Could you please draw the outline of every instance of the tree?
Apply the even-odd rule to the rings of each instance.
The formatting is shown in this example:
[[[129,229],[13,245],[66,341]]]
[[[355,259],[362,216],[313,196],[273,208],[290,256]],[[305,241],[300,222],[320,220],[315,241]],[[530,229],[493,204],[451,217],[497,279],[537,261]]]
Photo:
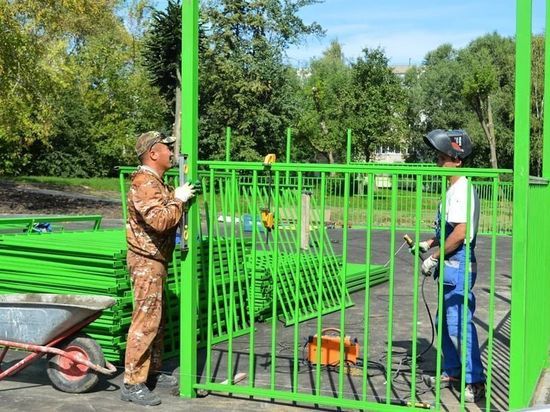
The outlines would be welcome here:
[[[0,170],[9,173],[18,173],[30,160],[28,149],[35,141],[47,142],[55,133],[55,121],[63,116],[63,111],[59,109],[59,100],[63,92],[70,84],[67,78],[71,74],[67,70],[66,59],[78,46],[84,37],[100,31],[102,27],[110,25],[114,18],[114,2],[110,0],[100,0],[92,2],[84,2],[73,0],[62,2],[53,2],[45,0],[15,0],[0,2],[0,74],[2,80],[0,84]]]
[[[166,108],[156,89],[148,83],[139,53],[140,44],[139,29],[135,25],[131,34],[125,26],[125,20],[121,19],[122,12],[134,13],[144,6],[144,1],[134,1],[128,9],[115,8],[118,2],[105,0],[94,2],[69,1],[63,2],[39,1],[21,1],[0,4],[2,8],[0,30],[5,30],[7,42],[0,44],[2,78],[0,100],[0,171],[11,174],[26,173],[84,177],[114,173],[113,166],[137,161],[133,152],[135,136],[144,130],[164,128]]]
[[[201,4],[199,58],[200,69],[199,110],[200,123],[199,134],[199,150],[201,158],[219,158],[224,154],[223,133],[226,125],[233,128],[233,159],[255,160],[269,152],[280,153],[284,145],[284,129],[291,124],[296,105],[294,97],[295,76],[292,69],[285,65],[283,60],[285,50],[306,35],[321,33],[318,24],[305,25],[296,14],[301,7],[311,4],[316,0],[239,1],[227,0],[206,0]],[[153,21],[144,52],[144,56],[154,84],[160,87],[164,97],[173,106],[180,103],[178,95],[181,34],[179,30],[181,23],[181,6],[179,2],[169,1],[167,11],[154,13]],[[173,114],[179,113],[177,107]]]
[[[208,0],[203,3],[201,18],[202,33],[200,43],[200,82],[201,86],[199,107],[200,119],[200,153],[202,158],[221,157],[224,152],[222,133],[225,125],[233,127],[233,140],[232,159],[256,160],[268,153],[282,153],[284,149],[285,128],[291,124],[297,107],[292,86],[294,77],[293,70],[284,63],[284,54],[289,45],[299,42],[304,36],[321,34],[321,28],[315,23],[307,25],[296,15],[300,8],[316,2],[315,0],[254,0],[250,1],[236,0]]]
[[[495,130],[494,101],[498,93],[513,83],[510,74],[513,69],[513,62],[511,58],[513,54],[513,42],[509,39],[504,38],[495,33],[476,39],[459,54],[458,61],[465,69],[464,73],[462,93],[468,105],[476,115],[487,141],[490,151],[490,163],[493,168],[498,168],[496,131]]]
[[[366,161],[370,161],[373,151],[380,145],[395,147],[404,146],[407,133],[407,127],[405,119],[406,103],[406,95],[400,80],[392,71],[388,64],[388,59],[381,48],[373,49],[364,48],[363,55],[352,66],[352,87],[354,91],[353,103],[350,108],[354,133],[356,140],[356,145],[360,150]]]
[[[151,22],[143,50],[144,64],[150,74],[152,83],[158,88],[168,104],[171,108],[171,119],[173,123],[172,133],[176,138],[177,145],[180,141],[181,83],[181,6],[179,1],[169,0],[165,11],[153,11]],[[180,147],[176,147],[176,154]]]
[[[337,41],[333,41],[329,47],[325,50],[322,57],[311,62],[308,75],[303,84],[302,90],[303,96],[303,103],[300,109],[298,128],[299,132],[298,136],[306,139],[316,151],[326,157],[329,163],[334,164],[339,157],[341,159],[345,149],[346,137],[345,128],[350,126],[350,107],[352,103],[352,71],[345,61],[341,46]]]

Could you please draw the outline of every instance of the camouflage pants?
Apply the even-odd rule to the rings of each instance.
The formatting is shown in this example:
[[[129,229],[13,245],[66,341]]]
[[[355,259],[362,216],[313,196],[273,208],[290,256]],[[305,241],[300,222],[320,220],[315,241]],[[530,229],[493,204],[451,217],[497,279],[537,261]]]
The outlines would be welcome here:
[[[163,287],[167,274],[165,264],[161,262],[138,255],[128,250],[127,259],[128,268],[132,279],[134,298],[134,306],[131,325],[128,334],[125,358],[125,369],[124,382],[131,385],[145,382],[151,371],[160,371],[162,360],[162,352],[164,321],[163,308],[164,304],[163,295]]]

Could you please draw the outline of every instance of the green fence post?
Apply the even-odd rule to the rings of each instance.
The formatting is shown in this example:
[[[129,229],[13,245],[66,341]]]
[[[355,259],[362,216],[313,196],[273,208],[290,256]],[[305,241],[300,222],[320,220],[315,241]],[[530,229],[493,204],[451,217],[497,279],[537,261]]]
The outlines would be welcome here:
[[[511,315],[510,368],[510,381],[509,408],[512,410],[527,406],[529,394],[526,392],[524,374],[524,361],[527,351],[525,344],[526,290],[527,256],[526,250],[527,238],[527,223],[528,208],[527,201],[529,178],[529,158],[531,70],[531,38],[532,0],[517,0],[516,13],[516,69],[515,102],[514,149],[513,228],[512,253],[512,292]]]
[[[195,397],[196,370],[197,344],[196,328],[197,306],[197,251],[198,241],[197,236],[199,224],[199,206],[197,201],[192,201],[188,211],[189,236],[187,253],[182,251],[180,281],[181,281],[180,308],[180,396],[188,398]],[[198,10],[198,0],[183,0],[182,5],[182,63],[181,67],[182,81],[181,130],[182,141],[181,152],[187,154],[189,182],[198,178],[197,160],[198,154]]]
[[[289,126],[289,128],[287,128],[286,145],[286,156],[285,161],[288,165],[289,164],[291,160],[291,146],[292,134],[292,130]],[[285,174],[285,181],[286,185],[289,185],[289,180],[290,172],[288,169]]]
[[[347,129],[347,138],[346,157],[346,163],[349,164],[351,163],[351,159],[352,139],[352,133],[351,129]]]
[[[232,132],[231,127],[226,127],[226,139],[225,154],[225,158],[226,162],[229,162],[231,157],[231,140]]]

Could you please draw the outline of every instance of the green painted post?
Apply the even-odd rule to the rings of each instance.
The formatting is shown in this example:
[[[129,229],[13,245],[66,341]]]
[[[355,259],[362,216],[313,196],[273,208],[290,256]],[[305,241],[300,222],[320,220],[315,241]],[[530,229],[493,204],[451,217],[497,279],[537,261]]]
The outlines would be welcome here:
[[[124,223],[126,223],[127,217],[127,197],[125,187],[125,174],[121,169],[119,172],[119,182],[121,197],[122,209],[123,219]]]
[[[196,369],[197,346],[196,325],[197,303],[197,253],[198,241],[196,237],[199,223],[199,206],[197,201],[192,201],[188,211],[189,236],[187,252],[182,252],[180,277],[181,281],[180,308],[180,396],[188,398],[195,397]],[[182,138],[181,153],[187,154],[188,174],[188,181],[195,181],[198,177],[197,163],[198,151],[198,6],[198,0],[182,0],[182,59],[181,69],[182,77],[181,134]]]
[[[232,132],[231,127],[226,127],[226,139],[225,154],[225,158],[226,162],[229,162],[231,157],[231,140]]]
[[[515,96],[514,152],[513,223],[512,258],[512,292],[511,315],[510,370],[510,386],[509,406],[510,410],[518,409],[528,404],[528,396],[525,392],[524,365],[524,358],[529,349],[525,347],[526,290],[527,256],[526,251],[528,206],[527,202],[529,178],[530,119],[531,65],[532,0],[517,0],[516,13],[516,73]]]
[[[412,401],[416,401],[416,396],[417,350],[418,324],[418,303],[419,284],[420,268],[419,259],[415,258],[414,268],[413,285],[412,332],[412,358],[411,387],[410,398]],[[415,239],[420,239],[420,226],[422,206],[422,199],[423,175],[416,175],[416,193],[415,222]],[[418,246],[415,251],[415,257],[419,252]]]
[[[435,406],[436,410],[440,410],[441,404],[441,381],[440,383],[442,364],[442,341],[443,325],[442,321],[443,317],[439,316],[437,320],[437,344],[436,348],[437,353],[436,362],[436,391]],[[442,177],[441,184],[441,212],[440,233],[439,244],[444,245],[446,234],[446,222],[447,184],[447,179]],[[443,308],[443,297],[444,291],[443,276],[438,276],[438,308]],[[444,273],[445,247],[440,247],[439,269],[439,273]]]
[[[490,410],[491,406],[492,382],[493,358],[494,334],[494,330],[495,312],[494,308],[495,304],[495,287],[496,265],[496,245],[498,198],[499,188],[499,180],[494,177],[492,185],[491,230],[492,228],[491,241],[491,257],[489,299],[488,339],[488,347],[486,375],[486,410]]]
[[[322,298],[324,270],[323,262],[325,247],[324,240],[325,242],[326,228],[325,221],[326,199],[326,173],[322,173],[321,178],[320,208],[319,225],[319,250],[318,257],[317,302],[318,311],[317,316],[317,325],[316,329],[317,341],[317,348],[321,348],[322,328]],[[318,350],[316,355],[315,390],[315,394],[319,397],[321,394],[321,350]]]
[[[288,165],[289,164],[291,160],[291,146],[292,134],[292,130],[289,126],[289,128],[287,128],[286,145],[286,154],[285,161]],[[287,170],[285,176],[285,181],[286,185],[289,185],[290,172],[291,171]]]
[[[391,205],[390,220],[390,255],[389,278],[388,303],[387,343],[386,376],[386,404],[390,404],[392,391],[393,333],[393,321],[395,273],[395,250],[396,232],[397,226],[396,222],[397,218],[397,198],[398,188],[397,175],[392,175]],[[368,289],[370,274],[370,251],[372,216],[371,212],[367,223],[368,239],[366,266],[367,270],[365,293],[365,311],[368,310]],[[369,200],[372,192],[371,180],[373,176],[369,174]],[[366,371],[364,371],[364,383],[366,386]],[[367,344],[368,340],[365,338],[365,349]],[[365,327],[365,336],[367,336],[367,331]],[[372,201],[369,206],[372,208]],[[368,350],[364,349],[366,354]],[[368,319],[367,315],[364,319]]]
[[[346,156],[346,163],[349,164],[351,163],[351,159],[352,139],[352,133],[351,129],[347,129],[347,137]]]

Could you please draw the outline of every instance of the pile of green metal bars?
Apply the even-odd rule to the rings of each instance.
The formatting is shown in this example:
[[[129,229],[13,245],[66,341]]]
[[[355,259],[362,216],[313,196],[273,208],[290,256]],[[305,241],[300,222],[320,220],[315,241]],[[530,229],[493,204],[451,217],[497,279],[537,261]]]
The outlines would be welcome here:
[[[132,299],[129,280],[125,267],[124,233],[119,230],[104,231],[51,233],[36,235],[5,235],[0,238],[0,258],[3,264],[0,270],[0,293],[49,293],[103,295],[113,297],[118,301],[113,307],[104,311],[102,316],[84,330],[100,343],[107,359],[114,361],[120,360],[125,344],[125,335],[131,319]]]
[[[115,306],[104,311],[101,317],[83,330],[100,343],[107,359],[116,362],[123,359],[127,332],[131,321],[132,307],[131,285],[126,267],[126,244],[124,231],[118,229],[91,231],[53,233],[29,235],[23,234],[0,236],[0,258],[3,263],[0,273],[0,293],[48,293],[102,295],[115,298],[117,302]],[[180,267],[180,254],[178,249],[168,267],[168,275],[165,290],[166,301],[165,356],[171,357],[179,354],[179,302],[180,294],[179,269],[174,272],[174,266]],[[216,253],[215,278],[217,297],[213,328],[215,341],[223,340],[227,334],[226,312],[230,306],[229,302],[227,269],[229,257],[222,238],[221,246]],[[235,336],[248,331],[246,318],[242,314],[247,303],[247,286],[243,277],[235,277],[234,289],[242,291],[234,303],[233,331]],[[207,284],[204,280],[208,270],[208,244],[206,240],[199,251],[199,301],[206,303]],[[199,305],[197,329],[199,344],[206,344],[206,309]],[[235,262],[243,262],[243,254],[235,256]]]

